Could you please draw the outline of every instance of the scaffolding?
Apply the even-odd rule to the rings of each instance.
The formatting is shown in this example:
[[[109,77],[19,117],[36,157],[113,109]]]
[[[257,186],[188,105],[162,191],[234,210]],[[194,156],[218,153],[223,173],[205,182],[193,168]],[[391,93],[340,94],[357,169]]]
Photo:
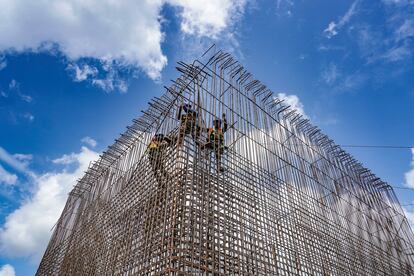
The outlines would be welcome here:
[[[181,74],[162,95],[151,100],[148,108],[89,168],[72,190],[38,269],[37,275],[334,275],[413,275],[414,253],[413,233],[392,188],[337,145],[301,114],[287,105],[247,71],[229,54],[211,47],[203,56],[191,63],[179,62],[177,69]],[[217,119],[224,121],[222,113],[226,115],[228,130],[223,134],[224,146],[214,143],[212,148],[203,147],[211,137],[209,130]],[[162,134],[169,140],[155,157],[149,153],[149,146],[155,134]],[[181,116],[183,105],[192,109],[193,115],[190,128]]]

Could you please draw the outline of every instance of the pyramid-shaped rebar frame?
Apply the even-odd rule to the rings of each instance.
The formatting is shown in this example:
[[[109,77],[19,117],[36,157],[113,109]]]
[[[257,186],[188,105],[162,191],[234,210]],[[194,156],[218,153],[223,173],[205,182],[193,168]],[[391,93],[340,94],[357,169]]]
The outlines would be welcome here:
[[[305,117],[279,99],[264,85],[255,79],[229,54],[212,47],[199,59],[190,64],[179,62],[177,68],[181,75],[161,96],[152,100],[148,108],[90,167],[71,192],[39,267],[37,275],[330,275],[413,275],[413,233],[392,188],[333,142]],[[229,126],[224,135],[225,148],[220,161],[223,171],[218,170],[215,151],[199,147],[208,140],[207,128],[225,112]],[[201,130],[199,134],[180,136],[183,122],[177,114],[184,104],[190,104],[198,114],[197,123]],[[172,139],[154,166],[148,153],[148,146],[154,134],[162,134]]]

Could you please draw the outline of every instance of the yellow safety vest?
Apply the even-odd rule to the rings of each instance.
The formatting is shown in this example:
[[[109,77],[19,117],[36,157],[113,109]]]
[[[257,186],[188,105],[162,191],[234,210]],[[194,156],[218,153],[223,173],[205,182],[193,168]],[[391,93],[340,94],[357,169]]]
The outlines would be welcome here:
[[[159,148],[161,143],[158,141],[151,141],[147,149],[147,153],[151,151],[156,150]]]

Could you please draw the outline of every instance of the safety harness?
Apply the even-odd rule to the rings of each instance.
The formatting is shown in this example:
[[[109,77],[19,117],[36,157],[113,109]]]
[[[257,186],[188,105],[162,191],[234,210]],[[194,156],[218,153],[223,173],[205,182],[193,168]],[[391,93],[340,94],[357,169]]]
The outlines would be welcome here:
[[[219,145],[220,147],[224,147],[224,134],[221,128],[217,129],[217,130],[214,128],[210,128],[209,127],[208,132],[209,141]]]

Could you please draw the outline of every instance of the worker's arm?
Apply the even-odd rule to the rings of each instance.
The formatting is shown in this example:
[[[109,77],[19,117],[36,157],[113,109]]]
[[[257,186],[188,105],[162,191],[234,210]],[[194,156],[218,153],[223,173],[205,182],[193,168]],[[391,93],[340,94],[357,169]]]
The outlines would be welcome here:
[[[223,133],[227,131],[228,127],[228,126],[225,113],[223,113],[222,116],[223,120],[222,118],[223,122],[223,127],[222,129]]]
[[[165,137],[164,138],[164,142],[166,142],[169,147],[173,142],[173,139],[167,136]]]
[[[148,144],[144,152],[144,154],[148,154],[149,152],[150,144]]]

